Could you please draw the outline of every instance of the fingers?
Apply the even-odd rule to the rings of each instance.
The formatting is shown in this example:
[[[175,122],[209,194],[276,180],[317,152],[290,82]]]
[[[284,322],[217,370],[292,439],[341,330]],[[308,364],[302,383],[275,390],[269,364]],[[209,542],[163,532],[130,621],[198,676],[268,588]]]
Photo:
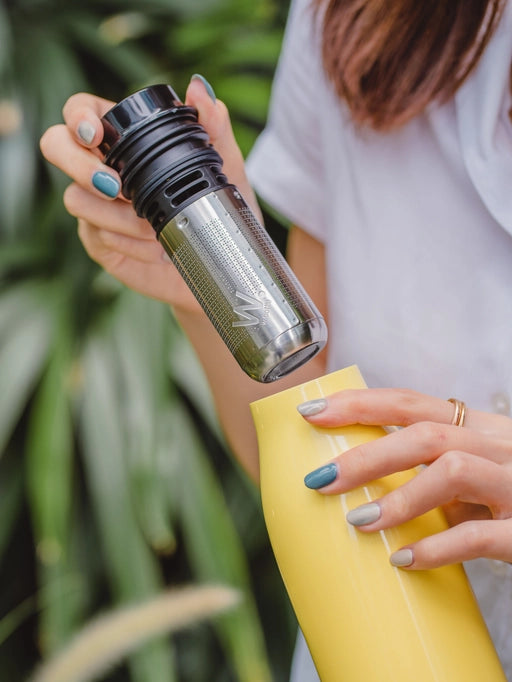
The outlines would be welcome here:
[[[431,510],[453,501],[476,504],[477,520],[466,521],[448,530],[420,540],[416,543],[396,550],[390,557],[390,562],[397,567],[415,569],[426,569],[480,557],[512,561],[512,469],[464,452],[447,452],[409,481],[380,499],[353,509],[347,515],[347,521],[363,532],[374,532],[398,526]],[[482,505],[486,505],[487,514],[482,514]]]
[[[306,485],[327,494],[341,493],[395,472],[407,470],[422,464],[430,464],[449,451],[463,451],[500,464],[508,463],[512,457],[512,445],[509,440],[494,438],[481,433],[454,426],[448,426],[431,422],[421,422],[397,431],[382,438],[368,442],[347,451],[307,475],[305,481]]]
[[[453,527],[436,535],[427,537],[413,544],[395,551],[390,558],[391,564],[402,568],[416,570],[436,568],[445,565],[467,561],[480,557],[508,562],[512,562],[512,522],[510,518],[505,520],[475,521],[469,521]]]
[[[228,111],[223,102],[217,99],[211,87],[203,77],[195,75],[191,80],[186,93],[186,104],[195,107],[198,112],[198,119],[208,133],[211,143],[223,158],[226,173],[233,170],[232,165],[237,164],[242,160],[241,154],[234,137]]]
[[[57,125],[48,129],[41,138],[40,145],[41,150],[46,159],[65,173],[81,186],[94,194],[103,198],[112,199],[118,197],[121,186],[118,174],[106,165],[93,153],[81,145],[77,144],[69,128],[64,125]]]
[[[40,146],[43,154],[50,162],[59,168],[83,188],[89,190],[95,195],[110,199],[120,197],[121,184],[119,176],[114,170],[102,163],[102,157],[97,147],[102,140],[103,132],[100,117],[113,106],[113,102],[85,93],[80,93],[71,97],[66,103],[63,109],[65,125],[56,125],[47,130],[41,138]],[[186,103],[198,109],[199,121],[209,134],[212,145],[216,148],[223,160],[224,171],[230,181],[238,187],[257,216],[261,219],[258,205],[245,173],[243,157],[234,137],[227,109],[222,101],[217,100],[210,85],[200,76],[195,75],[192,79],[186,94]]]
[[[119,257],[128,257],[141,263],[156,264],[169,262],[161,245],[157,240],[143,240],[109,230],[99,229],[84,221],[79,221],[79,236],[86,250],[91,258],[108,269],[110,273],[115,274],[114,270],[105,263],[105,256],[114,253]]]
[[[451,424],[454,413],[454,405],[447,400],[422,394],[408,389],[386,389],[366,389],[344,390],[321,399],[304,403],[297,408],[307,421],[318,426],[331,427],[353,424],[408,426],[421,421],[437,422],[441,424]],[[512,438],[512,420],[502,415],[491,414],[467,408],[464,426],[465,430],[477,430],[486,434],[504,438]]]
[[[154,231],[147,222],[137,219],[128,204],[120,201],[109,203],[90,195],[79,187],[75,186],[69,190],[89,197],[90,201],[94,200],[105,206],[101,214],[100,227],[81,218],[78,222],[78,233],[83,245],[89,256],[122,283],[144,295],[157,299],[177,308],[197,310],[199,306],[184,281],[155,237]],[[126,223],[122,220],[126,215]],[[94,213],[93,206],[90,210]]]
[[[155,233],[149,222],[136,216],[131,205],[127,202],[121,201],[105,202],[103,198],[92,194],[73,182],[65,191],[63,199],[66,209],[72,215],[95,225],[99,228],[122,234],[143,240],[156,241]]]
[[[310,422],[321,426],[330,427],[348,424],[387,425],[407,426],[418,421],[432,421],[442,423],[450,423],[454,411],[453,405],[446,400],[430,397],[414,391],[403,389],[355,389],[341,391],[331,395],[324,399],[313,401],[298,406],[299,412]]]
[[[178,309],[200,311],[200,306],[166,255],[149,223],[137,217],[132,207],[120,193],[120,179],[117,173],[103,163],[97,146],[103,138],[103,129],[100,119],[112,106],[112,102],[90,95],[81,93],[70,98],[64,107],[63,113],[65,124],[53,126],[42,136],[40,146],[45,157],[74,181],[64,194],[64,202],[68,211],[79,219],[78,233],[88,254],[108,272],[128,286],[143,294],[168,303]]]
[[[63,108],[64,124],[52,126],[43,135],[40,142],[41,151],[47,160],[65,173],[83,188],[89,190],[94,195],[109,199],[114,199],[120,196],[121,182],[118,174],[102,162],[102,155],[97,148],[103,137],[103,128],[99,118],[113,106],[113,102],[85,93],[79,93],[69,98]]]
[[[122,283],[142,294],[173,305],[179,305],[189,300],[190,295],[182,279],[171,264],[163,256],[163,250],[158,242],[151,243],[96,228],[85,221],[80,220],[78,224],[78,233],[83,244],[90,257],[101,265],[105,271],[111,274]]]
[[[198,110],[198,119],[208,133],[211,143],[223,159],[223,170],[229,181],[237,186],[258,218],[262,221],[260,210],[253,191],[249,183],[245,172],[244,159],[234,136],[228,111],[224,103],[216,97],[210,85],[203,77],[196,74],[192,78],[187,90],[185,102]]]
[[[70,185],[64,195],[64,203],[70,214],[79,218],[78,233],[84,247],[91,258],[117,277],[123,276],[119,269],[127,259],[140,265],[151,264],[162,266],[169,264],[169,259],[148,222],[137,217],[129,204],[121,201],[109,202],[94,196],[76,185]]]
[[[100,143],[103,137],[103,130],[100,119],[115,103],[87,93],[78,93],[69,98],[63,108],[63,118],[68,128],[79,143],[92,147],[97,147]]]
[[[119,176],[114,170],[102,163],[102,157],[97,147],[103,138],[103,129],[99,118],[112,107],[113,102],[84,93],[80,93],[71,97],[66,103],[63,110],[65,125],[56,125],[47,130],[41,138],[40,146],[43,154],[52,164],[59,168],[83,188],[91,191],[94,195],[109,199],[122,198],[120,194],[121,185]],[[210,85],[200,76],[194,76],[187,91],[186,102],[198,110],[199,121],[207,130],[211,142],[222,158],[224,171],[230,181],[238,187],[257,216],[261,220],[261,215],[256,199],[245,174],[243,157],[234,137],[227,109],[221,100],[217,100]]]
[[[342,391],[341,392],[300,406],[299,410],[307,420],[318,426],[329,427],[355,423],[378,425],[397,424],[406,428],[395,430],[388,435],[347,451],[306,476],[305,485],[327,494],[342,493],[393,473],[415,467],[420,464],[429,465],[410,480],[381,498],[350,511],[347,516],[348,522],[365,532],[374,532],[399,526],[437,507],[447,507],[452,521],[457,524],[458,532],[446,531],[397,550],[390,559],[393,565],[410,568],[429,568],[481,556],[510,561],[512,512],[512,458],[511,419],[469,409],[464,427],[453,426],[454,406],[450,402],[411,391],[391,389]]]
[[[494,518],[512,518],[512,499],[510,493],[512,489],[512,471],[495,463],[464,452],[451,451],[444,454],[429,467],[424,469],[413,478],[380,499],[352,510],[347,517],[348,521],[364,531],[375,531],[396,526],[421,515],[434,508],[442,506],[454,500],[469,503],[488,506]]]

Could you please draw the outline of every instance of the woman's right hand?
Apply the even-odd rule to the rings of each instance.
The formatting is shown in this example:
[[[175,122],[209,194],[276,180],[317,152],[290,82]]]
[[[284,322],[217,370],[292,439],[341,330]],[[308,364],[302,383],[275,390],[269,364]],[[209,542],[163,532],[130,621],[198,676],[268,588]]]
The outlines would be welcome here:
[[[101,265],[104,269],[129,287],[143,294],[163,301],[181,310],[200,311],[199,305],[155,237],[154,230],[147,221],[136,216],[131,204],[120,195],[120,179],[116,172],[102,163],[101,154],[97,148],[103,138],[100,118],[114,103],[92,95],[82,93],[72,96],[66,103],[63,110],[64,124],[56,125],[47,130],[41,138],[41,150],[46,159],[72,178],[74,182],[65,190],[64,203],[69,213],[78,218],[78,234],[90,257]],[[194,76],[186,93],[186,103],[198,109],[199,121],[209,134],[211,142],[224,160],[224,172],[232,183],[237,185],[258,216],[259,212],[255,198],[245,175],[243,158],[234,138],[227,110],[224,104],[209,93],[201,79]]]

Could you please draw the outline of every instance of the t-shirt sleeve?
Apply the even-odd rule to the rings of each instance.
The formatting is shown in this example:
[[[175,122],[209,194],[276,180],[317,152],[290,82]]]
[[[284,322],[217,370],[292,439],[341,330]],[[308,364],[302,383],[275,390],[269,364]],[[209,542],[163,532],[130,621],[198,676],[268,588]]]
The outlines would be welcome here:
[[[283,46],[274,81],[267,125],[255,144],[247,161],[247,170],[251,184],[261,197],[286,218],[321,241],[324,239],[324,196],[323,192],[322,133],[319,123],[317,87],[324,86],[317,32],[319,20],[313,13],[310,0],[293,0],[283,41]]]

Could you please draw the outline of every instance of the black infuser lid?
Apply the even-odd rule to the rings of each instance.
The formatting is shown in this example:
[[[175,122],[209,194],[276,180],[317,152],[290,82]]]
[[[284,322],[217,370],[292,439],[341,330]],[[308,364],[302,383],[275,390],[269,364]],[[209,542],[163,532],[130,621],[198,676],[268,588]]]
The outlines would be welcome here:
[[[123,136],[138,128],[143,123],[158,116],[162,113],[183,105],[179,98],[171,86],[162,84],[150,86],[132,94],[121,101],[109,110],[101,119],[104,129],[104,136],[100,148],[103,153],[107,153]]]
[[[211,145],[205,129],[199,124],[196,109],[182,103],[171,86],[160,84],[145,88],[129,96],[114,106],[101,118],[105,134],[99,149],[105,154],[105,163],[118,171],[121,179],[123,195],[132,201],[138,215],[148,219],[158,234],[163,225],[184,207],[205,194],[226,186],[227,180],[222,171],[222,159]]]

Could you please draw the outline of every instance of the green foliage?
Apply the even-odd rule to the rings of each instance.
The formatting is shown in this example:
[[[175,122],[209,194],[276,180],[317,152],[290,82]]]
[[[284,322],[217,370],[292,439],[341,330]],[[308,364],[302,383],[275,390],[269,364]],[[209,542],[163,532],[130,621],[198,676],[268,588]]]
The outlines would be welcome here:
[[[214,626],[196,626],[185,635],[159,636],[130,656],[126,667],[101,679],[158,682],[214,680],[252,682],[284,679],[294,633],[294,623],[268,547],[257,491],[234,462],[220,432],[205,381],[191,348],[165,306],[127,291],[89,261],[78,242],[74,221],[63,209],[61,195],[69,180],[42,160],[37,141],[45,129],[61,120],[61,107],[70,95],[84,89],[115,101],[143,85],[168,81],[182,97],[192,73],[203,73],[229,107],[238,140],[246,154],[263,126],[287,8],[287,0],[77,0],[19,0],[0,4],[0,274],[0,581],[0,679],[19,682],[42,660],[61,650],[98,613],[156,597],[170,585],[213,582],[236,588],[244,597],[236,608],[215,620]],[[274,636],[264,638],[268,622]]]

